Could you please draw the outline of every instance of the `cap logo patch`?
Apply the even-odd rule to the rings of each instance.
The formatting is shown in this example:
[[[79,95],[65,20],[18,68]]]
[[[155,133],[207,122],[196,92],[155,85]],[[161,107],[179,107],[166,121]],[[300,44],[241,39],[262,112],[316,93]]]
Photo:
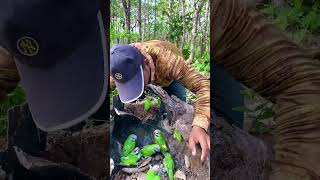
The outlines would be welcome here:
[[[119,80],[123,79],[123,75],[120,73],[116,73],[115,76],[116,79]]]
[[[18,39],[17,44],[17,48],[20,53],[26,56],[34,56],[38,53],[39,47],[39,46],[36,40],[30,37],[25,36]]]

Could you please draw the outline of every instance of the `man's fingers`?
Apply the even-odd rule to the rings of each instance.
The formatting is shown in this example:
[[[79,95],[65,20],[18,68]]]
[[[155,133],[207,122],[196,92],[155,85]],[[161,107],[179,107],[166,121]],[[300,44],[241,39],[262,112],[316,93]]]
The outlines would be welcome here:
[[[189,148],[191,149],[193,157],[194,156],[196,155],[196,150],[195,141],[193,137],[191,136],[189,139]]]
[[[207,141],[206,138],[202,137],[204,138],[200,138],[199,142],[202,150],[201,159],[202,163],[204,161],[207,156],[209,148],[208,147]]]

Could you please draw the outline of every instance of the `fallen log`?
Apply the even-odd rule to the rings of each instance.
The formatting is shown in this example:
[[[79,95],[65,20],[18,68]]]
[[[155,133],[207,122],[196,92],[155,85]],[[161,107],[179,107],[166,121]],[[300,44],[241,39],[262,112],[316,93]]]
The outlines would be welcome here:
[[[226,180],[230,179],[249,180],[262,180],[267,179],[270,170],[272,155],[272,151],[271,147],[266,145],[263,141],[237,128],[230,125],[222,118],[218,117],[216,118],[212,117],[210,130],[212,145],[210,161],[211,161],[210,174],[212,179]],[[162,119],[161,126],[169,132],[174,128],[178,129],[182,133],[183,138],[187,140],[192,127],[190,126],[193,119],[194,111],[193,106],[183,102],[174,96],[170,96],[160,87],[149,85],[150,90],[161,99],[167,114],[166,118]],[[203,172],[207,170],[203,165],[202,167],[198,157],[191,156],[187,147],[186,149],[178,151],[187,153],[187,157],[191,157],[191,169],[195,172]],[[128,109],[130,109],[130,114],[135,111],[134,117],[144,118],[143,101],[136,104],[124,105],[123,110]],[[123,111],[119,111],[122,115],[127,114]],[[199,148],[196,152],[201,152]],[[142,121],[148,123],[145,119]],[[209,177],[201,177],[205,179]],[[185,154],[181,153],[182,157]]]
[[[198,146],[196,156],[192,156],[187,144],[187,140],[191,129],[191,124],[194,114],[193,106],[183,102],[174,96],[170,97],[161,87],[151,85],[150,90],[160,98],[164,107],[163,111],[156,109],[149,111],[150,115],[144,117],[153,117],[155,119],[142,120],[136,117],[143,117],[139,112],[143,112],[141,102],[129,105],[131,110],[130,113],[123,111],[126,107],[118,111],[119,115],[113,112],[115,125],[113,132],[119,139],[123,138],[116,134],[121,134],[130,130],[129,128],[121,130],[121,126],[133,125],[131,129],[137,129],[136,132],[140,133],[139,128],[152,132],[155,128],[160,127],[164,129],[167,135],[167,140],[170,151],[175,159],[177,169],[183,171],[189,179],[209,179],[209,173],[211,173],[211,178],[218,179],[266,179],[270,167],[271,151],[262,141],[241,130],[231,126],[221,118],[212,119],[210,131],[212,136],[211,167],[209,170],[209,160],[202,164],[200,161],[200,150]],[[109,160],[108,153],[110,146],[109,123],[105,123],[99,126],[87,125],[77,130],[64,130],[46,134],[40,133],[34,125],[29,112],[27,106],[23,108],[16,107],[11,115],[10,121],[15,122],[21,128],[26,127],[25,130],[14,128],[16,130],[9,133],[11,137],[10,143],[20,148],[24,151],[31,152],[34,157],[38,157],[53,163],[58,164],[69,164],[70,166],[77,167],[82,172],[98,179],[103,179],[109,175]],[[184,140],[182,143],[172,138],[171,134],[172,128],[177,128],[181,133]],[[113,145],[118,146],[112,138],[111,151],[116,150]],[[15,137],[23,138],[24,141],[18,140]],[[45,138],[45,146],[42,145]],[[29,123],[32,122],[31,125],[25,126]],[[152,123],[156,124],[152,128]],[[23,132],[23,136],[18,132]],[[122,137],[126,137],[125,133]],[[139,137],[143,137],[142,133]],[[23,137],[31,137],[26,139]],[[152,141],[152,137],[148,140]],[[34,143],[30,146],[30,142]],[[12,152],[15,152],[12,147]]]

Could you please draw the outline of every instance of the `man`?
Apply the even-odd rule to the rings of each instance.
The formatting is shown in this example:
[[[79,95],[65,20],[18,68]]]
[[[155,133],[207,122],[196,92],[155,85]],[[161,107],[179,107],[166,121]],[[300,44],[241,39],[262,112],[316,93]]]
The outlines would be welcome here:
[[[199,143],[202,149],[201,157],[201,161],[204,161],[208,154],[210,146],[210,139],[208,135],[208,130],[210,122],[210,80],[189,66],[183,58],[178,49],[172,44],[165,41],[153,40],[148,42],[134,43],[130,45],[119,44],[114,46],[111,50],[110,61],[111,87],[116,86],[119,93],[120,100],[124,103],[129,103],[138,99],[143,94],[145,86],[150,83],[164,87],[170,94],[174,94],[184,101],[186,98],[185,91],[182,85],[187,88],[192,92],[196,94],[197,98],[195,104],[195,116],[192,124],[193,126],[189,138],[189,146],[194,156],[196,153],[195,145]]]

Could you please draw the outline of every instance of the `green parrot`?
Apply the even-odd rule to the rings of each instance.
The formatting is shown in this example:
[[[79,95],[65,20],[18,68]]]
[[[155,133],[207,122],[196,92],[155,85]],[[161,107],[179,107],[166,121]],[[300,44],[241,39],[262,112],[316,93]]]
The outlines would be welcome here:
[[[161,149],[159,145],[157,144],[150,144],[152,145],[147,145],[142,148],[141,151],[142,156],[147,157],[149,157],[158,152],[160,152],[160,148]]]
[[[159,170],[159,166],[155,166],[151,167],[148,171],[146,176],[146,180],[154,180],[158,178],[159,178],[159,180],[160,180],[160,177],[158,174]]]
[[[158,175],[156,175],[153,180],[161,180],[161,177]]]
[[[147,111],[149,111],[151,107],[151,103],[150,99],[146,99],[144,105],[144,109]]]
[[[176,129],[174,129],[173,136],[175,139],[181,142],[183,138],[182,137],[181,133]]]
[[[122,156],[126,156],[135,148],[136,144],[137,136],[135,134],[131,134],[131,136],[130,134],[126,140],[125,140],[122,151]]]
[[[166,145],[165,138],[163,134],[163,133],[159,130],[158,129],[154,131],[154,135],[155,143],[159,145],[161,149],[162,154],[163,153],[168,151],[168,149]]]
[[[165,156],[163,160],[163,164],[166,171],[168,175],[170,180],[174,180],[174,174],[173,176],[174,166],[174,161],[170,153],[165,153],[164,156]]]
[[[121,157],[120,159],[121,161],[120,165],[130,166],[133,165],[137,165],[137,162],[140,160],[141,156],[140,150],[139,147],[136,147],[133,151],[126,156]]]

